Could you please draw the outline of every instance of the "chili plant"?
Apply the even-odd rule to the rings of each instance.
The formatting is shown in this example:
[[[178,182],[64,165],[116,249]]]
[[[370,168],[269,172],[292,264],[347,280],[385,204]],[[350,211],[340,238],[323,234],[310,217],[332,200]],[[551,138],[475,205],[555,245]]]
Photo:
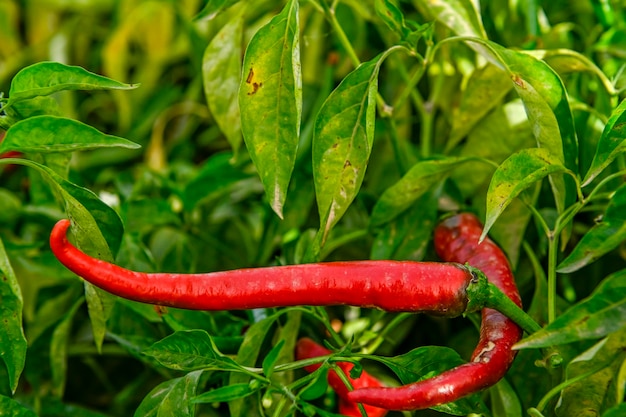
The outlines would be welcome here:
[[[476,343],[484,343],[478,312],[454,319],[422,315],[386,307],[402,304],[386,294],[384,303],[357,303],[358,291],[335,305],[298,305],[276,308],[267,300],[232,311],[228,299],[217,309],[192,310],[142,303],[114,296],[81,280],[57,261],[47,242],[57,220],[70,218],[73,244],[87,256],[147,274],[195,274],[280,267],[336,261],[349,273],[360,262],[470,262],[474,259],[447,258],[463,240],[470,248],[489,235],[518,286],[524,310],[536,321],[503,357],[513,361],[497,384],[456,401],[433,406],[438,412],[452,415],[567,416],[585,413],[610,417],[624,414],[626,184],[624,113],[624,13],[617,2],[587,0],[542,2],[386,0],[144,1],[22,2],[0,1],[0,275],[2,330],[0,336],[0,409],[16,416],[287,415],[363,415],[370,409],[352,401],[364,379],[386,387],[413,383],[467,367]],[[460,234],[442,247],[435,231],[441,217],[460,211],[473,212],[485,227],[467,243]],[[302,340],[316,340],[319,356],[296,351]]]

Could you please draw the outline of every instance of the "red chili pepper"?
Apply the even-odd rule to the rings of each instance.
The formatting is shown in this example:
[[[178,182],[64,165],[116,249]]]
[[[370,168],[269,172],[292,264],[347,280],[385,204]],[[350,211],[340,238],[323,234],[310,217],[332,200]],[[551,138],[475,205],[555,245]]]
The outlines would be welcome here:
[[[432,378],[417,382],[398,388],[366,388],[348,392],[348,399],[355,402],[396,410],[414,410],[427,408],[453,401],[493,385],[505,375],[517,354],[511,348],[522,337],[522,331],[514,322],[496,310],[485,308],[482,311],[482,319],[479,343],[471,356],[471,362],[452,369]],[[518,306],[521,307],[521,301],[507,258],[500,248],[488,238],[479,244],[479,238],[482,232],[482,226],[476,217],[470,214],[459,214],[446,219],[435,228],[434,243],[436,251],[444,261],[466,263],[483,271],[489,280]]]
[[[362,417],[358,404],[351,401],[347,398],[348,389],[344,383],[335,371],[331,370],[328,374],[327,379],[329,384],[337,394],[339,398],[339,414],[346,416]],[[298,360],[314,358],[331,354],[331,351],[320,345],[308,338],[301,338],[296,345],[296,357]],[[352,378],[349,376],[354,364],[347,362],[337,362],[336,364],[343,372],[348,377],[353,388],[357,389],[369,387],[382,387],[383,385],[378,379],[363,370],[359,378]],[[388,410],[367,405],[363,405],[368,417],[384,417],[388,412]],[[309,372],[313,372],[323,365],[319,362],[318,364],[306,366],[305,369]]]
[[[301,305],[349,305],[365,307],[375,307],[389,311],[406,311],[448,316],[458,316],[470,308],[467,292],[481,285],[486,286],[486,281],[478,280],[475,270],[455,263],[376,261],[335,262],[245,269],[199,274],[144,273],[131,271],[109,263],[90,257],[68,242],[66,232],[70,224],[69,220],[61,220],[55,225],[50,238],[51,249],[60,262],[72,271],[98,287],[124,298],[147,303],[188,309],[209,310],[222,310],[245,309]]]

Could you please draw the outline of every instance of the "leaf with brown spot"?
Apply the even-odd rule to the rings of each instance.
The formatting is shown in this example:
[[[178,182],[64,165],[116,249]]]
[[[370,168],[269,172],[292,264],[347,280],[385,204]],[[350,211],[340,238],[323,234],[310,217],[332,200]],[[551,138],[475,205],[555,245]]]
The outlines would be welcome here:
[[[239,96],[239,103],[241,115],[241,128],[248,151],[261,179],[271,206],[278,216],[282,218],[283,207],[294,166],[299,139],[302,108],[302,87],[300,67],[299,28],[298,1],[290,0],[283,10],[253,36],[246,50],[243,65],[243,76],[240,83]]]

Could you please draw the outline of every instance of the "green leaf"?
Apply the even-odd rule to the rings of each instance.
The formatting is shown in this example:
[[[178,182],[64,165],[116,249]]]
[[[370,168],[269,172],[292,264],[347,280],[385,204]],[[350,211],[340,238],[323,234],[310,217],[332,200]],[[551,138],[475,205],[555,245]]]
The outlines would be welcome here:
[[[613,334],[602,340],[575,358],[571,360],[567,367],[566,374],[568,380],[579,377],[584,378],[564,388],[562,392],[555,411],[557,416],[564,417],[575,415],[581,410],[585,410],[586,415],[601,415],[602,410],[607,407],[623,401],[623,395],[618,397],[615,395],[617,375],[622,364],[626,358],[626,326],[618,332]]]
[[[0,395],[0,416],[5,417],[36,417],[38,415],[18,402],[6,396]]]
[[[541,148],[528,148],[515,153],[505,160],[497,169],[493,175],[488,189],[486,209],[486,220],[482,239],[486,235],[498,217],[505,209],[520,193],[548,175],[566,171],[559,158],[551,154],[549,150]]]
[[[227,385],[212,390],[199,395],[193,399],[193,403],[210,403],[229,402],[233,400],[246,397],[259,391],[261,384],[258,388],[254,389],[247,383],[240,383],[238,384]]]
[[[117,212],[107,205],[92,192],[67,180],[48,167],[26,159],[6,159],[1,162],[10,162],[25,165],[35,169],[41,173],[55,191],[64,204],[67,215],[73,222],[71,231],[76,240],[78,247],[87,253],[97,254],[97,258],[113,262],[113,255],[119,248],[123,231],[123,227]],[[87,302],[96,344],[99,348],[102,344],[106,330],[106,322],[113,306],[113,296],[85,282]]]
[[[269,378],[273,372],[273,369],[276,364],[282,349],[285,344],[285,340],[280,340],[270,351],[263,360],[262,365],[263,370],[265,375]]]
[[[490,57],[495,57],[504,67],[513,82],[514,88],[523,102],[537,142],[538,147],[547,149],[560,160],[561,164],[574,173],[578,173],[578,146],[573,119],[565,88],[559,76],[544,62],[537,59],[531,55],[505,48],[492,42],[483,41],[493,53]],[[570,180],[566,182],[561,176],[555,175],[550,178],[557,209],[560,213],[575,200],[576,196],[575,184]]]
[[[567,257],[557,266],[557,271],[561,273],[568,273],[576,271],[585,266],[595,261],[607,253],[616,248],[623,243],[626,238],[626,184],[622,184],[614,193],[600,222],[592,227],[582,238]]]
[[[149,348],[143,351],[143,354],[154,358],[163,365],[171,369],[186,371],[205,370],[241,370],[241,367],[231,359],[219,352],[210,335],[205,330],[191,330],[187,331],[179,331],[172,334],[155,343]]]
[[[604,129],[600,138],[590,167],[583,181],[583,186],[587,185],[601,173],[617,156],[617,155],[626,151],[626,99],[624,99],[616,109],[614,109]]]
[[[241,57],[242,53],[243,19],[242,14],[238,14],[214,36],[204,53],[203,60],[203,76],[205,97],[212,115],[229,142],[236,155],[241,143],[241,119],[238,100],[239,83],[242,69]]]
[[[133,149],[140,148],[140,145],[125,139],[105,134],[90,126],[74,120],[55,116],[41,115],[22,120],[11,126],[7,132],[5,138],[0,145],[0,153],[12,151],[48,153],[55,152],[69,152],[79,150],[90,150],[99,148],[118,147]]]
[[[18,72],[12,80],[9,92],[9,100],[7,105],[11,105],[15,102],[39,96],[49,95],[59,91],[68,90],[100,90],[111,89],[124,90],[136,88],[138,84],[125,84],[90,72],[81,67],[75,66],[70,66],[56,62],[40,62],[24,68]]]
[[[202,372],[201,370],[188,373],[183,377],[171,379],[162,383],[157,386],[144,398],[134,414],[134,417],[158,417],[171,416],[192,417],[196,415],[194,401]]]
[[[22,324],[22,319],[23,301],[20,288],[14,271],[8,258],[2,239],[0,239],[0,284],[0,356],[6,367],[9,379],[9,385],[12,393],[15,393],[25,363],[27,344],[24,334]]]
[[[445,158],[421,161],[414,165],[400,180],[390,187],[386,189],[374,207],[372,213],[370,221],[372,226],[376,226],[381,225],[392,220],[409,208],[422,196],[444,180],[453,169],[469,160],[469,158],[446,157]]]
[[[194,18],[194,20],[201,20],[205,19],[207,20],[211,20],[224,11],[239,2],[241,0],[209,0],[202,10]]]
[[[283,206],[295,161],[299,139],[302,108],[302,85],[300,67],[298,0],[290,0],[280,14],[276,16],[258,31],[251,40],[245,52],[242,77],[239,94],[239,103],[241,114],[241,127],[247,148],[259,174],[272,209],[282,218]]]
[[[340,84],[325,101],[315,120],[313,143],[313,171],[318,208],[321,221],[320,228],[322,245],[331,229],[340,219],[356,196],[361,185],[369,159],[374,137],[376,99],[379,69],[385,54],[383,53],[371,60],[362,64],[344,78]]]
[[[325,366],[319,368],[319,372],[316,373],[316,377],[300,391],[299,397],[306,401],[311,401],[319,398],[327,392],[328,388],[328,382],[327,377],[329,370],[329,368]]]
[[[515,345],[515,349],[540,348],[603,337],[624,327],[626,322],[626,270],[621,270],[604,279],[591,295],[570,308],[545,328],[527,337]]]

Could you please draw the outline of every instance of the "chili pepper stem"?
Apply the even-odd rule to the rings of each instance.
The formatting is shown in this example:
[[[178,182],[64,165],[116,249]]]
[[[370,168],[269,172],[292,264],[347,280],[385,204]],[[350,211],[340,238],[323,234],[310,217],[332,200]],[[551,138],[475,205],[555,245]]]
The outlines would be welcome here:
[[[519,307],[497,287],[489,282],[488,287],[488,296],[485,303],[486,307],[497,310],[512,320],[522,328],[526,333],[531,334],[541,330],[541,326]]]

